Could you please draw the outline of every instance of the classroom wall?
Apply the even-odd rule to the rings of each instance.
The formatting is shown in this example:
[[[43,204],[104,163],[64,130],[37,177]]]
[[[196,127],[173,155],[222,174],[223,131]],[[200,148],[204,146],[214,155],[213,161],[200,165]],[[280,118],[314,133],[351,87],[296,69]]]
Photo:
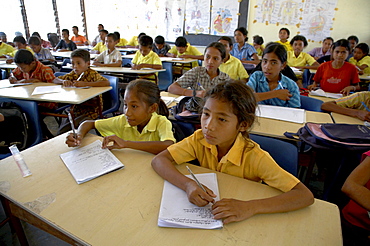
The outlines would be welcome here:
[[[338,0],[337,7],[338,9],[335,14],[335,19],[333,25],[333,29],[329,35],[335,40],[346,38],[351,35],[355,35],[359,38],[360,42],[364,42],[370,45],[370,0]],[[290,37],[297,35],[298,27],[294,25],[282,25],[276,26],[275,24],[267,25],[263,23],[253,23],[255,17],[254,15],[255,7],[260,0],[249,0],[249,12],[247,25],[249,41],[251,41],[254,35],[259,35],[263,37],[265,41],[265,43],[278,40],[278,32],[280,28],[287,27],[291,33]],[[315,47],[321,46],[321,44],[317,42],[310,42],[308,47],[305,50],[306,52]]]

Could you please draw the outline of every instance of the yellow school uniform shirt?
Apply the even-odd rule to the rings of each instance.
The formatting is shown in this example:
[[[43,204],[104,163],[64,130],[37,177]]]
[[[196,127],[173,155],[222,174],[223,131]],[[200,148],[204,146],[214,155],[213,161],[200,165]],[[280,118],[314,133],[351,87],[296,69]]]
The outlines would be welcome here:
[[[132,141],[163,141],[170,140],[176,143],[176,141],[173,135],[171,122],[164,116],[159,115],[154,112],[146,126],[143,129],[141,133],[137,130],[137,126],[130,126],[124,114],[106,119],[99,120],[95,121],[95,127],[100,133],[103,136],[117,135],[119,137],[125,140]]]
[[[129,41],[127,45],[132,46],[138,46],[139,45],[138,40],[138,36],[133,36]]]
[[[122,38],[121,37],[119,43],[116,44],[116,46],[125,46],[129,43],[128,42],[126,39]]]
[[[370,74],[370,57],[368,56],[363,57],[360,61],[355,60],[354,57],[351,57],[349,60],[350,63],[354,65],[359,67],[365,64],[368,66],[368,67],[364,69],[364,73],[366,74]]]
[[[302,66],[311,65],[317,61],[310,55],[304,52],[301,52],[297,58],[294,54],[294,51],[288,51],[287,54],[287,65],[291,67]]]
[[[208,168],[212,170],[232,175],[238,177],[258,182],[264,181],[266,183],[270,186],[274,187],[284,192],[290,191],[294,187],[300,182],[297,178],[284,170],[275,162],[269,154],[261,149],[258,144],[251,140],[247,140],[239,133],[233,145],[227,154],[218,162],[216,146],[207,143],[201,130],[197,130],[194,134],[178,143],[170,146],[167,149],[176,163],[179,164],[191,161],[192,160],[197,159],[202,167]]]
[[[276,41],[276,43],[278,43],[284,45],[285,49],[288,51],[293,51],[293,49],[289,41],[288,41],[284,43],[279,40],[280,41]]]
[[[12,54],[15,49],[10,45],[7,44],[3,42],[1,42],[0,45],[0,56],[4,55],[8,55]]]
[[[143,64],[147,64],[162,65],[162,63],[159,57],[155,52],[151,51],[150,51],[148,55],[144,56],[139,52],[141,51],[137,51],[135,54],[134,58],[132,60],[132,64],[137,64],[135,65]],[[154,76],[150,76],[149,78],[154,79]],[[158,73],[155,74],[158,76]]]
[[[257,53],[258,56],[262,56],[263,54],[263,52],[261,48],[257,48],[259,49],[256,49]],[[261,47],[264,49],[265,47],[262,43]],[[251,43],[249,44],[253,46],[253,43]]]
[[[12,53],[9,54],[10,56],[15,57],[15,55],[18,50],[16,49],[14,49]],[[34,51],[29,47],[27,45],[26,50],[30,51],[34,56]]]
[[[108,49],[106,45],[101,42],[98,43],[94,46],[92,50],[96,50],[100,52],[101,53],[106,50]]]
[[[177,46],[172,47],[168,52],[169,53],[176,55],[176,57],[183,55],[194,55],[196,56],[203,55],[198,49],[188,44],[186,51],[183,53],[179,53],[176,47]],[[193,68],[198,66],[198,61],[194,61],[193,63],[192,61],[192,68]],[[190,70],[190,68],[187,68],[187,70]]]
[[[229,75],[229,77],[233,79],[234,80],[246,79],[250,77],[249,76],[243,65],[240,60],[235,57],[231,55],[230,56],[229,60],[219,66],[219,70]]]
[[[337,105],[342,107],[361,110],[366,110],[365,106],[361,103],[364,103],[369,109],[370,107],[370,91],[361,91],[363,92],[352,93],[354,94],[341,98],[335,100],[335,101]]]

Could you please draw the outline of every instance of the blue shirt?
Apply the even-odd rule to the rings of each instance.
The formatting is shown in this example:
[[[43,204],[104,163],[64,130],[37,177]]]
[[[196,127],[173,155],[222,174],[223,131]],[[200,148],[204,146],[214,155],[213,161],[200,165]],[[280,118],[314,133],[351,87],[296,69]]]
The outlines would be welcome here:
[[[258,54],[257,53],[256,49],[251,45],[247,43],[245,43],[243,47],[239,50],[238,42],[233,45],[233,49],[230,52],[231,55],[239,59],[240,60],[248,61],[252,60],[252,57],[254,53]]]
[[[299,88],[295,82],[282,74],[280,74],[281,78],[279,81],[280,83],[274,90],[282,89],[281,87],[282,85],[284,89],[288,89],[292,96],[289,101],[284,101],[280,99],[276,98],[269,99],[258,102],[260,104],[267,105],[271,105],[287,107],[298,108],[301,106],[300,99],[300,95]],[[262,71],[256,71],[251,75],[247,84],[250,87],[257,93],[267,92],[270,91],[269,85],[267,80]]]

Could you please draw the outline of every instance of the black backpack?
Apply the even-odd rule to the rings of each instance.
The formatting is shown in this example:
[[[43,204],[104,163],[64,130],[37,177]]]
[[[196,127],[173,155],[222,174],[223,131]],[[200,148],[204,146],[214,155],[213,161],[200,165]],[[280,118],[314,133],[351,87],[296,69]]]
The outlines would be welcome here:
[[[2,102],[0,105],[0,113],[4,115],[5,120],[2,122],[0,122],[0,154],[10,153],[9,146],[16,144],[20,151],[27,147],[28,131],[27,116],[17,104],[13,102]]]
[[[58,44],[60,40],[57,34],[55,33],[48,33],[47,35],[48,39],[52,46],[53,47],[54,47]]]

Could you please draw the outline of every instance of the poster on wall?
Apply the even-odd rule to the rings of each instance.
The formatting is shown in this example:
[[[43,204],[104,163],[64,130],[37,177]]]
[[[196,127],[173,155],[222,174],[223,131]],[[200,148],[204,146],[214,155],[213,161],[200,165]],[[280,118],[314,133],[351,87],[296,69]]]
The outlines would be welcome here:
[[[237,0],[226,1],[224,0],[212,0],[211,21],[211,34],[214,35],[229,36],[233,36],[234,31],[237,27],[238,23],[239,1]]]
[[[190,34],[209,34],[210,32],[210,9],[211,7],[210,0],[186,0],[185,26],[185,33]]]
[[[162,16],[165,18],[160,22],[158,29],[158,33],[161,33],[162,37],[163,35],[167,41],[172,41],[173,43],[176,39],[176,38],[183,35],[184,18],[185,10],[185,1],[175,0],[167,0],[164,2],[163,11],[164,11]]]
[[[330,36],[332,28],[337,4],[337,0],[328,0],[324,1],[318,0],[311,0],[309,1],[305,1],[302,15],[302,19],[301,24],[299,28],[300,35],[305,36],[308,41],[313,41],[320,42],[326,37]]]

